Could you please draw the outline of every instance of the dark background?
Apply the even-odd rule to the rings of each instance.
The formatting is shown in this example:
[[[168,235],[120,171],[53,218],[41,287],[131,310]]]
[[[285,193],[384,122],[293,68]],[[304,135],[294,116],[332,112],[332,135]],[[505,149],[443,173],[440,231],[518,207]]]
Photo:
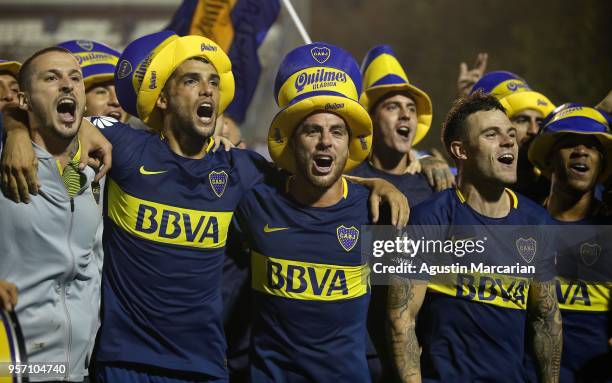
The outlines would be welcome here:
[[[532,88],[541,92],[557,105],[570,101],[593,105],[602,99],[612,87],[612,0],[565,1],[543,0],[465,0],[461,1],[441,0],[387,0],[383,1],[363,0],[311,0],[310,25],[308,29],[313,40],[330,42],[349,50],[360,63],[368,50],[378,44],[389,44],[395,51],[411,82],[430,94],[434,107],[434,116],[431,130],[419,147],[439,146],[440,125],[456,94],[459,63],[464,60],[471,69],[478,52],[489,52],[488,70],[509,70],[526,79]]]

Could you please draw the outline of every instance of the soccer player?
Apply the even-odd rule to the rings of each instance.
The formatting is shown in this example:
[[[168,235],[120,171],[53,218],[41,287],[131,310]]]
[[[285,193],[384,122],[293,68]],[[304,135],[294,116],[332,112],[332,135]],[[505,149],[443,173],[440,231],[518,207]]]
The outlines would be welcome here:
[[[281,64],[275,83],[276,98],[281,109],[272,122],[268,138],[270,153],[276,164],[291,174],[280,182],[268,182],[255,187],[238,206],[239,220],[250,242],[254,316],[253,320],[251,382],[370,382],[366,358],[366,321],[369,299],[367,259],[361,256],[359,237],[361,226],[372,222],[367,206],[369,190],[347,181],[341,174],[353,168],[366,158],[369,152],[373,125],[367,112],[357,101],[361,84],[358,64],[348,53],[335,46],[320,42],[299,47],[288,53]]]
[[[495,71],[485,74],[472,88],[471,93],[481,90],[496,97],[504,107],[513,125],[516,129],[519,154],[517,168],[517,182],[514,188],[520,193],[536,201],[541,203],[548,193],[549,183],[544,177],[540,177],[539,172],[533,168],[527,157],[529,146],[533,139],[539,132],[541,124],[546,117],[555,107],[551,101],[542,94],[531,89],[525,80],[510,72],[504,71]]]
[[[178,37],[171,32],[164,31],[135,40],[124,51],[117,66],[115,85],[121,104],[126,111],[137,116],[152,128],[152,133],[129,129],[111,117],[90,118],[95,127],[88,124],[84,136],[95,137],[99,130],[113,144],[114,164],[107,181],[104,230],[103,313],[97,352],[97,376],[100,381],[150,381],[158,379],[226,381],[227,377],[225,365],[225,340],[222,332],[220,279],[228,227],[239,199],[258,181],[269,167],[260,156],[245,150],[234,150],[222,153],[210,151],[217,115],[222,113],[233,97],[234,85],[229,58],[213,41],[199,36]],[[397,208],[393,223],[407,221],[407,202],[394,190],[383,195]],[[389,191],[387,183],[379,183],[378,191]],[[373,193],[372,201],[378,202],[381,194]]]
[[[95,173],[90,167],[79,172],[78,165],[80,145],[77,137],[85,106],[85,91],[78,62],[66,49],[54,47],[37,52],[24,62],[19,74],[20,89],[18,106],[27,113],[32,135],[31,145],[38,159],[38,174],[43,192],[31,197],[30,204],[16,204],[4,196],[0,196],[0,279],[15,283],[17,292],[13,288],[9,307],[14,309],[20,322],[26,344],[27,360],[31,363],[65,363],[65,373],[55,378],[73,382],[83,382],[88,374],[87,367],[98,324],[100,289],[100,276],[97,260],[101,258],[96,252],[101,248],[96,233],[101,223],[101,214],[94,200],[90,186]],[[30,377],[30,381],[49,380],[50,375],[39,374]],[[4,294],[0,293],[0,301],[7,303]],[[19,300],[14,296],[18,292]]]
[[[423,173],[411,174],[406,171],[411,163],[410,150],[424,138],[430,127],[432,116],[432,104],[429,95],[410,83],[402,67],[389,46],[381,45],[370,50],[364,59],[362,66],[364,89],[359,101],[370,114],[374,125],[372,151],[369,160],[364,162],[350,173],[362,177],[376,177],[388,180],[404,193],[413,206],[432,195],[433,191]]]
[[[600,202],[595,199],[595,186],[609,179],[612,169],[612,137],[606,118],[595,109],[576,104],[569,104],[556,113],[531,145],[529,152],[530,159],[552,183],[545,205],[557,225],[604,225],[607,219],[600,214]],[[558,277],[556,281],[557,293],[563,321],[563,346],[560,382],[601,381],[612,378],[609,362],[604,359],[609,353],[609,333],[611,298],[609,250],[593,230],[577,230],[570,227],[565,232],[561,226],[562,234],[571,230],[571,234],[560,235],[560,241],[570,242],[557,258]]]
[[[534,261],[541,267],[536,278],[510,274],[506,275],[446,274],[449,284],[432,279],[429,284],[418,282],[417,278],[392,278],[388,300],[392,351],[396,368],[403,382],[420,381],[478,381],[519,382],[527,380],[523,368],[524,346],[528,342],[534,346],[540,378],[546,382],[558,381],[561,346],[561,322],[553,283],[552,260],[540,243],[533,242],[541,251],[530,256],[512,247],[489,250],[500,260],[507,264]],[[517,153],[516,128],[512,125],[499,102],[492,96],[477,92],[455,104],[447,116],[442,131],[443,143],[458,166],[458,184],[456,189],[443,191],[414,208],[411,214],[410,225],[482,225],[488,231],[492,225],[513,225],[521,227],[544,224],[550,221],[545,210],[528,199],[506,188],[515,182]],[[482,292],[487,277],[500,280]]]
[[[117,98],[114,82],[114,77],[115,67],[119,59],[120,53],[104,44],[98,42],[86,40],[72,40],[57,44],[73,53],[81,65],[86,92],[86,109],[85,116],[107,116],[118,120],[126,124],[129,116],[121,107]]]

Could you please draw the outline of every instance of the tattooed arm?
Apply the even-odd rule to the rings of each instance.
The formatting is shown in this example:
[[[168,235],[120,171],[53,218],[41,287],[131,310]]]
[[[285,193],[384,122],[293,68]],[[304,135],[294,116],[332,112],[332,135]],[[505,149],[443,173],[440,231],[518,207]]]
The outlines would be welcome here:
[[[562,343],[562,327],[561,316],[558,305],[554,282],[535,282],[531,284],[528,299],[528,314],[530,337],[534,352],[537,364],[537,369],[540,381],[548,383],[559,381],[559,377]]]
[[[415,331],[416,317],[424,299],[427,286],[428,283],[395,277],[392,277],[388,294],[387,311],[389,320],[388,323],[388,330],[392,356],[394,365],[397,372],[403,383],[412,382],[421,382],[420,359],[420,349]]]

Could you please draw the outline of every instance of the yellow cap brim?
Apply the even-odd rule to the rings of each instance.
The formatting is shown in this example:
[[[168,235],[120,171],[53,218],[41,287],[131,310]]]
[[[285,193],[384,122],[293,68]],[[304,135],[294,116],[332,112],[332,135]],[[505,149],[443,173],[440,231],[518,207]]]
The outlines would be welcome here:
[[[539,92],[531,91],[524,91],[522,92],[515,92],[501,99],[500,102],[505,109],[509,118],[511,118],[517,113],[526,109],[533,109],[538,111],[545,117],[554,110],[555,106],[550,100]]]
[[[5,71],[10,73],[15,77],[17,78],[21,67],[21,64],[17,62],[13,61],[8,61],[6,62],[0,62],[0,72]]]
[[[378,101],[388,93],[405,91],[414,97],[417,109],[417,119],[418,123],[414,139],[412,144],[416,146],[425,136],[430,128],[432,120],[432,104],[428,95],[418,88],[410,84],[395,84],[393,85],[382,85],[370,88],[363,92],[360,98],[360,103],[368,112],[373,112],[372,108],[378,103]]]
[[[372,123],[368,112],[357,102],[342,96],[319,95],[304,99],[283,109],[274,117],[268,135],[268,147],[271,157],[278,166],[294,174],[296,174],[295,159],[289,143],[294,130],[306,117],[318,111],[334,113],[344,119],[351,133],[348,158],[343,173],[348,172],[357,166],[367,158],[371,149],[372,131]]]
[[[199,57],[206,58],[216,70],[220,78],[219,86],[220,98],[217,108],[217,115],[222,114],[234,97],[235,89],[234,77],[231,71],[231,63],[229,58],[222,49],[211,41],[201,36],[185,36],[170,42],[154,56],[144,76],[143,81],[137,96],[137,107],[140,118],[153,129],[159,130],[163,127],[160,111],[155,112],[157,100],[165,84],[177,67],[190,58]]]
[[[109,82],[110,81],[114,81],[114,73],[102,73],[104,74],[99,74],[90,76],[84,79],[85,90],[86,89],[87,90],[91,87],[96,84]]]
[[[604,133],[592,132],[585,132],[563,131],[538,136],[532,143],[528,152],[528,159],[536,168],[540,170],[543,175],[550,179],[551,175],[550,161],[552,154],[552,150],[556,142],[563,136],[569,134],[591,135],[596,137],[602,145],[605,153],[605,166],[599,177],[599,182],[603,183],[609,178],[612,173],[612,144],[612,135]]]

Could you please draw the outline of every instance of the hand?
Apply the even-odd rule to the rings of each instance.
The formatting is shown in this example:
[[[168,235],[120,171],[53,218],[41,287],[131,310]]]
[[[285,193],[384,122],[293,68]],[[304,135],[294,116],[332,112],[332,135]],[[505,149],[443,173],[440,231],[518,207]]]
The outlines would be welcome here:
[[[442,158],[441,154],[434,149],[434,155],[420,159],[422,167],[422,171],[427,178],[429,184],[437,192],[441,191],[454,186],[455,184],[455,178],[450,169],[446,161]]]
[[[229,139],[225,137],[217,135],[213,136],[214,141],[214,145],[211,152],[216,152],[222,145],[226,152],[232,150],[230,149],[235,148],[235,147]]]
[[[97,170],[94,181],[98,181],[112,168],[112,145],[89,120],[83,118],[79,131],[79,139],[81,146],[81,155],[79,168],[82,170],[88,165]]]
[[[410,161],[410,165],[407,167],[406,172],[408,174],[416,174],[421,172],[422,170],[422,166],[420,161],[415,150],[410,150],[409,155]]]
[[[377,223],[379,218],[379,206],[382,201],[387,202],[391,210],[391,224],[399,229],[405,227],[408,221],[410,209],[409,208],[408,200],[404,194],[387,181],[380,179],[372,179],[371,194],[369,200],[373,223]]]
[[[470,93],[471,89],[476,82],[482,77],[486,70],[488,59],[488,53],[478,53],[474,66],[475,67],[470,70],[465,62],[461,63],[457,82],[458,90],[458,97],[466,97]]]
[[[596,108],[599,108],[603,110],[608,114],[612,114],[612,89],[602,101],[596,105]]]
[[[1,307],[8,311],[12,311],[17,303],[17,298],[18,294],[17,291],[17,287],[13,284],[9,282],[4,280],[0,280],[0,303]]]
[[[3,112],[3,124],[6,134],[6,140],[2,152],[1,164],[0,168],[1,176],[1,188],[6,197],[17,203],[21,202],[29,203],[30,199],[30,194],[37,195],[40,187],[38,180],[37,173],[37,166],[38,162],[32,146],[27,125],[27,115],[23,110],[5,108]]]

